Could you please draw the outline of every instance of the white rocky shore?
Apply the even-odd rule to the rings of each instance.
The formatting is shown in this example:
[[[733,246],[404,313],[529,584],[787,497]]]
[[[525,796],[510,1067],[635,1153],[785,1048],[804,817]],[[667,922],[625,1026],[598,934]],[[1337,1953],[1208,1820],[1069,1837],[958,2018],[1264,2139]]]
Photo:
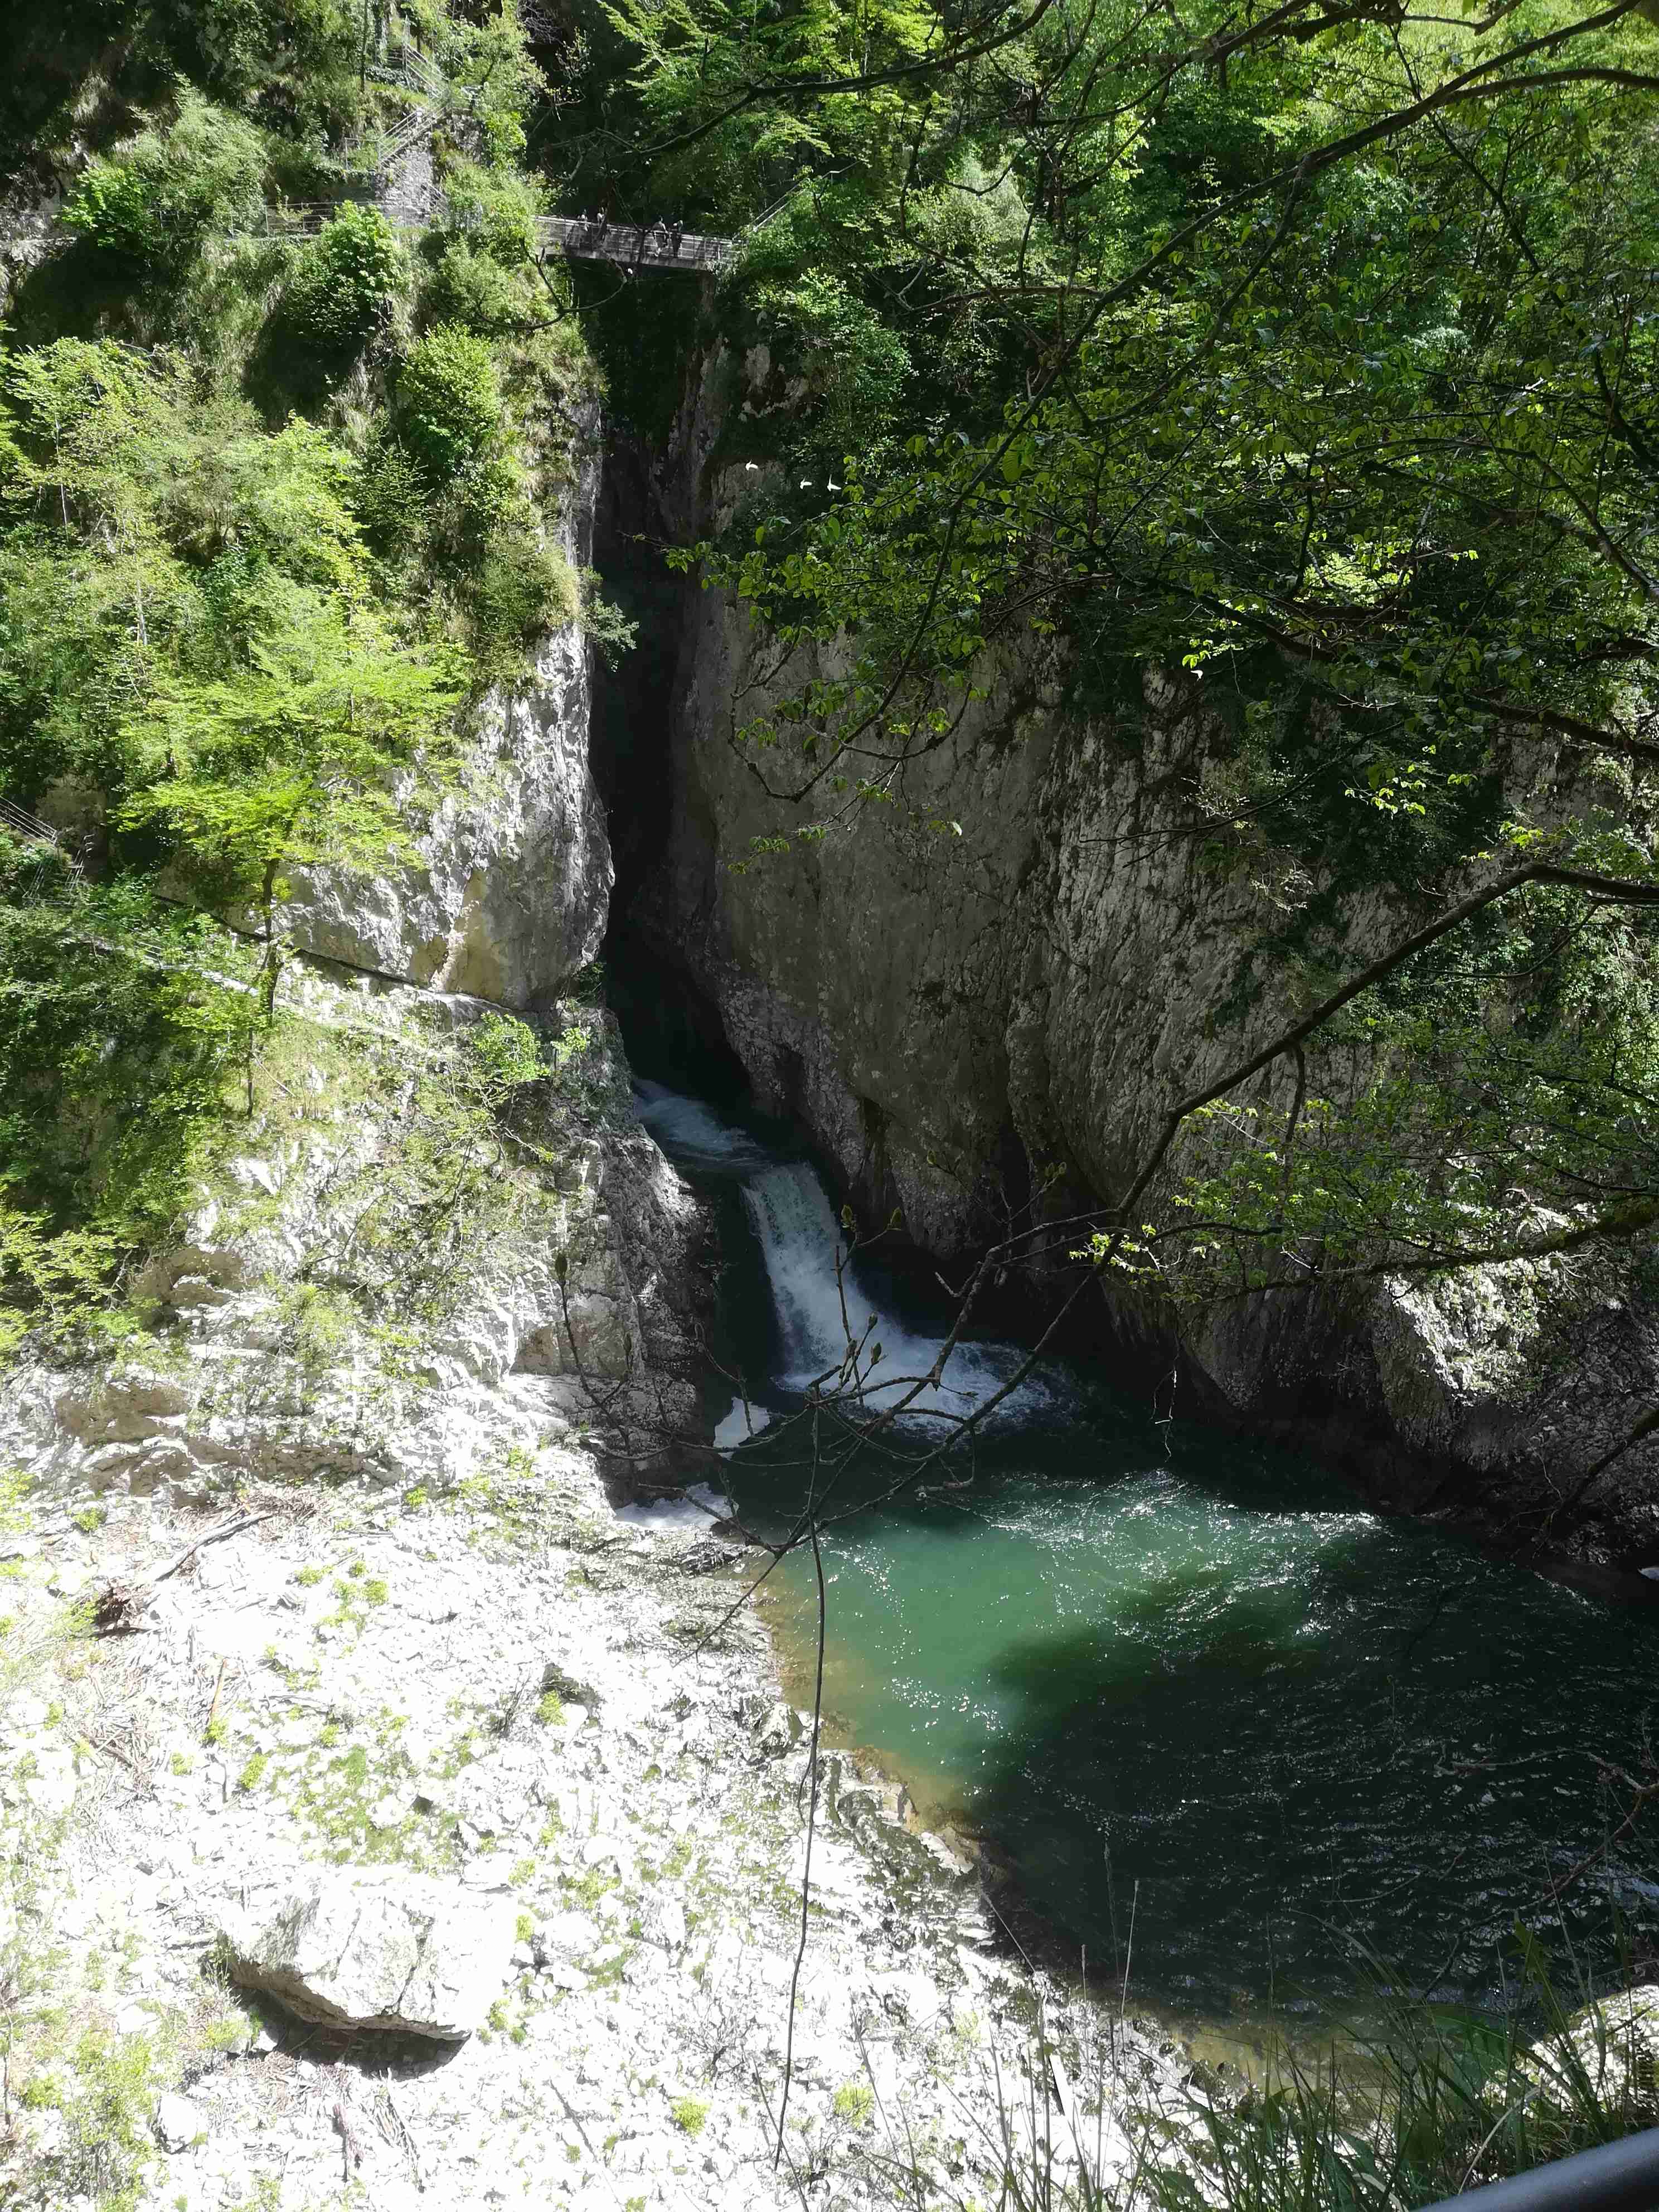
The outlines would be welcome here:
[[[60,1508],[9,1539],[3,1813],[14,1884],[5,1946],[22,2014],[11,2023],[11,2184],[19,2204],[220,2208],[532,2204],[732,2206],[898,2202],[891,2166],[917,2165],[945,2203],[971,2201],[1000,2158],[995,2071],[1024,2111],[1039,2007],[1076,2101],[1038,2082],[1036,2109],[1065,2153],[1070,2122],[1094,2146],[1099,2060],[1088,2021],[1003,1954],[971,1868],[896,1822],[897,1793],[827,1754],[782,2163],[773,2162],[799,1909],[806,1753],[801,1718],[776,1699],[766,1643],[718,1544],[684,1518],[651,1527],[612,1510],[592,1456],[544,1433],[562,1425],[548,1383],[526,1376],[506,1391],[522,1441],[452,1492],[258,1486],[207,1510],[124,1498],[90,1534]],[[243,1521],[135,1601],[132,1627],[98,1637],[67,1612],[116,1581],[134,1590],[193,1542]],[[1128,2031],[1112,2080],[1139,2107],[1170,2069]],[[1107,2157],[1124,2142],[1109,2109],[1103,2124]]]
[[[527,1088],[500,1123],[468,1105],[466,1008],[298,969],[255,1109],[202,1191],[185,1241],[136,1276],[132,1310],[108,1348],[23,1363],[0,1410],[0,2204],[285,2212],[530,2204],[683,2208],[996,2201],[1006,2129],[1103,2167],[1127,2158],[1127,2118],[1179,2094],[1180,2061],[1049,1987],[1012,1952],[967,1859],[904,1826],[899,1790],[825,1753],[781,2157],[776,2153],[809,1799],[805,1723],[780,1698],[765,1631],[744,1599],[743,1556],[690,1507],[629,1506],[652,1423],[689,1419],[684,1290],[696,1207],[635,1118],[604,1018],[562,1008],[551,1024],[564,1073]]]

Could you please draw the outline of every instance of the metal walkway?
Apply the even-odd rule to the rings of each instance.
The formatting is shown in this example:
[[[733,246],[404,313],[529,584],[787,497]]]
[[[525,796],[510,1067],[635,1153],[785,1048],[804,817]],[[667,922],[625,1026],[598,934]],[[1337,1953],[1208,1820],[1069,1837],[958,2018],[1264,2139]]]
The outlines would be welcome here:
[[[708,273],[726,266],[735,258],[736,247],[732,240],[690,232],[660,222],[649,226],[624,225],[599,217],[573,218],[550,216],[534,224],[536,242],[540,252],[556,252],[571,258],[604,261],[622,266]],[[233,234],[297,238],[315,237],[347,201],[292,203],[266,209],[261,226]],[[386,221],[398,231],[416,234],[434,227],[436,213],[421,216],[386,211]]]
[[[61,848],[62,841],[58,831],[46,823],[4,799],[0,797],[0,828],[21,842]]]
[[[686,232],[659,222],[647,228],[611,223],[600,217],[590,220],[548,217],[537,225],[538,243],[574,258],[605,260],[621,265],[712,270],[728,264],[736,255],[735,243],[725,239]]]

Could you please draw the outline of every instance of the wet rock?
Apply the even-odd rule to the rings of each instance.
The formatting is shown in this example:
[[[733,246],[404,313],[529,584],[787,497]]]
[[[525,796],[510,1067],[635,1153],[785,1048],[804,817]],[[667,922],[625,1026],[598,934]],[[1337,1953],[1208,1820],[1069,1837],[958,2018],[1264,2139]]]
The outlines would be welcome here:
[[[803,1740],[809,1731],[806,1717],[780,1699],[765,1706],[751,1723],[757,1747],[769,1757],[784,1756]]]
[[[1572,2015],[1563,2031],[1534,2044],[1523,2062],[1523,2069],[1535,2083],[1538,2102],[1570,2114],[1581,2112],[1586,2084],[1606,2110],[1629,2105],[1650,2106],[1659,2082],[1659,1984],[1647,1984],[1599,2001]]]

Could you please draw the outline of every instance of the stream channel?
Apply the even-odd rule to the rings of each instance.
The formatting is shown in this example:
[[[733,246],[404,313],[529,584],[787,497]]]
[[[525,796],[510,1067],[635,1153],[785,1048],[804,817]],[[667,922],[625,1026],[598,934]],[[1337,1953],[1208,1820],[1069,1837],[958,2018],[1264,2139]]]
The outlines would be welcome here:
[[[1628,1801],[1598,1770],[1638,1771],[1659,1713],[1659,1611],[1613,1606],[1491,1557],[1440,1529],[1367,1512],[1334,1478],[1296,1456],[1152,1414],[1074,1367],[1054,1367],[994,1415],[972,1467],[945,1465],[910,1496],[842,1522],[825,1540],[829,1739],[865,1748],[907,1784],[922,1814],[994,1841],[1036,1911],[1091,1961],[1091,1979],[1129,1976],[1132,1999],[1194,2026],[1244,2031],[1352,2002],[1379,1967],[1389,1985],[1497,2010],[1512,1986],[1517,1917],[1545,1936],[1565,1972],[1611,1972],[1621,1942],[1651,1956],[1659,1921],[1659,1863],[1620,1845],[1558,1906],[1547,1893],[1603,1841]],[[780,1534],[800,1507],[807,1479],[803,1432],[775,1428],[844,1347],[834,1261],[840,1231],[821,1180],[786,1129],[644,1083],[639,1111],[671,1158],[717,1206],[725,1263],[716,1358],[748,1384],[750,1417],[718,1374],[708,1395],[731,1499],[757,1533]],[[925,1373],[949,1324],[945,1306],[861,1255],[848,1281],[854,1328],[875,1315],[882,1376]],[[787,1560],[772,1619],[796,1703],[810,1704],[816,1603],[810,1553]],[[948,1402],[963,1410],[1008,1376],[1020,1355],[1006,1344],[961,1346],[945,1371]],[[892,1480],[885,1458],[864,1475],[867,1493]],[[926,1417],[906,1425],[913,1450],[930,1427]]]

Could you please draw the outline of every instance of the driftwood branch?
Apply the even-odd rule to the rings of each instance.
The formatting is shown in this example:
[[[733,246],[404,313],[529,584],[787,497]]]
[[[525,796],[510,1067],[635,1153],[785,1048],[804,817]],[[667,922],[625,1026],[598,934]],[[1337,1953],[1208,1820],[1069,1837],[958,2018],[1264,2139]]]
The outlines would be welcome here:
[[[259,1512],[244,1515],[196,1539],[155,1574],[132,1583],[113,1579],[107,1582],[94,1602],[94,1626],[100,1633],[112,1633],[133,1629],[159,1585],[180,1571],[207,1546],[225,1540],[276,1516],[281,1509],[274,1507]]]

